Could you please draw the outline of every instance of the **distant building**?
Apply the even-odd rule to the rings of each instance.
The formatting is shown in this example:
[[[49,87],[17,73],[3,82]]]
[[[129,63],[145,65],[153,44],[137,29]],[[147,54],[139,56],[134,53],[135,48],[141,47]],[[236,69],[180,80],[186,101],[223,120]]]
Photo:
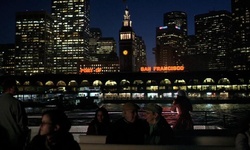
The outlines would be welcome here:
[[[97,40],[102,37],[102,32],[100,28],[90,28],[90,37],[88,38],[96,39]]]
[[[231,0],[232,2],[232,7],[233,27],[234,32],[233,30],[234,40],[233,44],[232,63],[232,68],[235,70],[250,70],[250,1],[248,0]]]
[[[79,0],[75,1],[69,0],[52,0],[52,15],[55,19],[55,30],[54,28],[55,40],[56,42],[54,46],[55,55],[54,59],[55,69],[54,73],[71,74],[78,74],[77,66],[77,62],[82,61],[89,60],[89,51],[88,44],[90,31],[89,33],[90,11],[90,7],[89,0]]]
[[[187,49],[186,41],[187,37],[187,17],[186,13],[177,11],[173,11],[175,12],[169,12],[164,14],[164,26],[158,27],[156,29],[156,46],[154,49],[155,58],[157,67],[158,66],[182,66],[183,64],[181,58],[185,53]]]
[[[183,39],[181,31],[178,29],[172,28],[168,28],[168,26],[164,26],[156,28],[156,46],[154,54],[155,52],[156,65],[159,66],[179,66],[183,65],[182,61],[181,60],[181,54],[184,50],[183,45]]]
[[[183,55],[182,60],[185,65],[185,71],[205,71],[207,68],[207,64],[209,57],[206,57],[206,56],[199,53],[198,49],[199,47],[196,36],[194,35],[189,35],[187,39],[187,52]]]
[[[195,18],[195,33],[197,40],[197,44],[199,45],[197,53],[197,56],[203,57],[209,59],[202,60],[207,62],[206,66],[204,70],[229,70],[230,54],[232,47],[232,17],[230,12],[226,11],[222,10],[224,11],[212,11],[208,13],[196,15]]]
[[[15,74],[18,75],[46,74],[53,72],[53,67],[54,63],[53,60],[54,52],[53,47],[54,43],[53,24],[54,20],[49,14],[44,11],[38,11],[32,12],[26,11],[28,12],[18,12],[16,15],[16,33],[15,42],[16,46],[15,53]]]
[[[197,53],[198,49],[197,40],[195,35],[188,35],[187,40],[187,53],[186,51],[185,55],[196,55],[198,52]]]
[[[79,62],[78,65],[78,74],[101,74],[112,73],[116,73],[120,72],[120,67],[118,59],[117,61],[100,61],[96,62],[90,61]]]
[[[117,54],[116,51],[116,42],[114,38],[108,37],[103,38],[105,37],[101,38],[100,37],[98,41],[97,42],[97,47],[95,56],[98,58],[98,61],[110,61],[109,58],[111,57],[109,57],[111,53],[113,53]],[[116,56],[117,60],[115,61],[118,61],[118,56],[117,58]]]
[[[97,49],[97,42],[102,36],[102,32],[100,28],[90,28],[90,32],[89,43],[89,50],[90,60],[93,61],[98,61],[98,58],[96,57]]]
[[[16,75],[15,74],[14,69],[15,67],[15,63],[14,65],[15,59],[15,44],[0,44],[0,74]]]
[[[135,39],[136,46],[135,50],[136,48],[135,53],[135,70],[138,72],[140,69],[140,67],[144,67],[147,66],[146,48],[145,42],[144,41],[141,36],[136,36]]]
[[[165,26],[174,27],[180,29],[184,37],[187,36],[187,14],[185,12],[179,11],[170,11],[172,12],[168,12],[164,14],[164,20],[163,25]]]

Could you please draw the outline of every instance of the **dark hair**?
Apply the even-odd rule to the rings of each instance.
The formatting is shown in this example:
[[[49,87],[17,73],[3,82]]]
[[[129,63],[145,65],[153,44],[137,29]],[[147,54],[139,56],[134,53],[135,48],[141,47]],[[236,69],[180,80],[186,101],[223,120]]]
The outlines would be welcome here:
[[[248,130],[249,130],[250,118],[250,112],[248,112],[243,116],[245,117],[243,117],[239,120],[239,124],[238,128],[240,128],[238,130],[240,131],[237,131],[242,133]]]
[[[59,125],[60,127],[60,129],[58,129],[62,132],[68,132],[70,130],[71,126],[71,124],[67,116],[62,110],[58,109],[49,109],[51,110],[47,110],[43,112],[42,116],[47,115],[48,115],[53,125]]]
[[[110,121],[110,119],[107,109],[103,107],[98,108],[95,112],[95,116],[94,120],[97,121],[97,115],[100,110],[103,114],[104,118],[103,119],[103,123],[109,123]]]
[[[8,78],[4,80],[2,84],[3,90],[4,92],[9,89],[14,87],[15,85],[16,87],[16,80],[13,78]]]

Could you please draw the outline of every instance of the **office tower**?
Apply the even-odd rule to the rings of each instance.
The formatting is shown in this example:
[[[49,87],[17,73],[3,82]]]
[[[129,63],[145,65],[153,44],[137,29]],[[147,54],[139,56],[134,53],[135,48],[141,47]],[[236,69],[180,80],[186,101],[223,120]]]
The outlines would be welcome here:
[[[195,35],[188,35],[187,38],[187,51],[185,55],[196,55],[197,53],[198,46],[197,45],[197,40]]]
[[[54,32],[55,36],[55,44],[54,49],[55,53],[54,62],[55,68],[55,73],[72,74],[78,74],[77,66],[77,62],[84,61],[89,59],[88,45],[89,39],[89,24],[90,20],[89,15],[89,0],[52,0],[52,15],[55,19],[55,28]]]
[[[141,36],[136,36],[135,39],[136,46],[135,55],[136,59],[135,57],[135,68],[136,72],[140,71],[140,67],[146,67],[147,65],[146,49],[146,46],[144,41]]]
[[[181,58],[186,51],[187,47],[186,43],[187,35],[187,17],[186,13],[178,11],[174,11],[172,12],[168,12],[164,14],[164,26],[163,26],[156,28],[156,46],[154,49],[155,58],[157,67],[158,66],[182,66],[183,64]]]
[[[182,49],[179,53],[181,53],[178,55],[182,56],[186,53],[187,49],[187,14],[185,12],[179,11],[171,11],[173,12],[168,12],[164,14],[164,26],[168,26],[169,28],[176,29],[180,29],[175,31],[177,31],[177,33],[176,34],[180,36],[179,39],[180,45]],[[179,33],[180,31],[182,35],[179,35]]]
[[[97,41],[95,53],[93,53],[91,54],[91,58],[94,58],[90,61],[84,61],[78,62],[78,66],[79,74],[102,74],[109,73],[120,72],[120,66],[119,59],[116,52],[116,43],[114,38],[99,38],[99,40]],[[95,58],[96,60],[93,59]]]
[[[79,62],[78,65],[79,74],[101,74],[112,73],[116,73],[120,72],[120,68],[119,61],[117,58],[117,60],[105,61],[89,61]]]
[[[119,49],[120,67],[120,71],[123,72],[134,72],[136,68],[135,67],[135,33],[132,28],[132,21],[130,20],[130,16],[128,8],[126,8],[125,11],[123,23],[121,28],[119,32]]]
[[[205,63],[209,60],[208,57],[204,56],[205,55],[200,55],[198,52],[198,47],[197,40],[195,35],[188,35],[187,42],[187,51],[182,58],[182,60],[185,65],[185,70],[188,71],[204,71],[207,65],[206,64],[208,63]]]
[[[89,53],[90,57],[89,55],[91,61],[98,61],[98,58],[96,57],[97,49],[97,41],[102,37],[102,33],[100,28],[90,28],[90,32],[89,43]]]
[[[203,55],[207,58],[208,58],[207,63],[205,70],[228,70],[229,68],[229,60],[230,62],[229,56],[231,51],[232,45],[232,20],[231,13],[227,11],[221,10],[223,11],[212,11],[208,13],[204,14],[196,15],[195,18],[195,33],[199,47],[198,48],[198,53],[196,54]]]
[[[111,58],[110,55],[111,53],[115,53],[116,55],[116,61],[118,61],[118,57],[116,51],[116,42],[114,38],[108,37],[101,37],[103,38],[99,38],[99,40],[97,42],[97,47],[95,56],[97,57],[99,61],[111,61],[107,59],[109,59],[109,58],[113,60],[115,58]]]
[[[180,29],[182,32],[184,37],[187,36],[187,14],[185,12],[179,11],[171,11],[173,12],[168,12],[164,14],[164,20],[163,24],[164,26],[173,27]]]
[[[16,15],[16,33],[15,42],[16,46],[15,59],[15,74],[18,75],[46,74],[52,73],[53,69],[53,58],[54,54],[53,47],[54,42],[53,29],[53,21],[54,21],[50,15],[44,11],[28,12],[18,12]]]
[[[119,59],[116,52],[116,43],[114,39],[115,38],[99,38],[98,42],[97,40],[96,52],[91,54],[91,57],[96,59],[97,60],[85,61],[78,62],[78,66],[79,74],[102,74],[109,73],[120,72],[120,68]]]
[[[102,37],[102,32],[100,28],[90,28],[90,38],[92,38],[96,40],[96,41],[100,38]]]
[[[156,66],[180,66],[184,64],[181,61],[181,54],[184,50],[182,41],[183,39],[182,33],[179,29],[173,28],[167,26],[164,26],[156,28],[156,45],[155,52]]]
[[[14,73],[15,63],[14,65],[15,59],[15,44],[0,44],[0,74],[16,75]]]
[[[234,37],[232,59],[232,68],[235,70],[250,70],[250,1],[248,0],[231,0],[232,8],[233,28]]]

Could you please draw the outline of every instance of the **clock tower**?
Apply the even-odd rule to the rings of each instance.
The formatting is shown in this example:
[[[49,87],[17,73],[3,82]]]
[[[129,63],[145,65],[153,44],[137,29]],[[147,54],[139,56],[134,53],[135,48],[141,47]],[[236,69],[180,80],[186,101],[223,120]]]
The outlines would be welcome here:
[[[119,32],[119,49],[120,67],[120,72],[134,72],[135,70],[135,34],[132,28],[132,21],[130,20],[130,16],[128,8],[126,8],[125,11],[123,23],[121,28]]]

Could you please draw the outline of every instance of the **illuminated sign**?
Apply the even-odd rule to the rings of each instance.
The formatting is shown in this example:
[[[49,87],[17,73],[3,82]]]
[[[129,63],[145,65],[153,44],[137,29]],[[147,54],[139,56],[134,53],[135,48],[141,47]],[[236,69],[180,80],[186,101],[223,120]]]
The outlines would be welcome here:
[[[148,67],[141,67],[140,70],[142,72],[163,72],[178,71],[184,71],[184,66],[158,66],[150,67],[146,66]],[[80,73],[100,73],[102,72],[102,68],[98,67],[98,68],[85,67],[87,68],[80,68],[79,74]]]
[[[184,71],[184,66],[157,66],[153,67],[141,67],[140,70],[142,72],[152,72],[150,71],[159,72],[174,71]]]
[[[169,27],[167,26],[163,26],[159,27],[159,29],[167,29]]]
[[[182,28],[179,26],[175,26],[176,29],[180,30]]]
[[[80,68],[80,71],[78,72],[83,73],[98,73],[102,72],[102,68],[94,68],[96,69],[92,68]]]

